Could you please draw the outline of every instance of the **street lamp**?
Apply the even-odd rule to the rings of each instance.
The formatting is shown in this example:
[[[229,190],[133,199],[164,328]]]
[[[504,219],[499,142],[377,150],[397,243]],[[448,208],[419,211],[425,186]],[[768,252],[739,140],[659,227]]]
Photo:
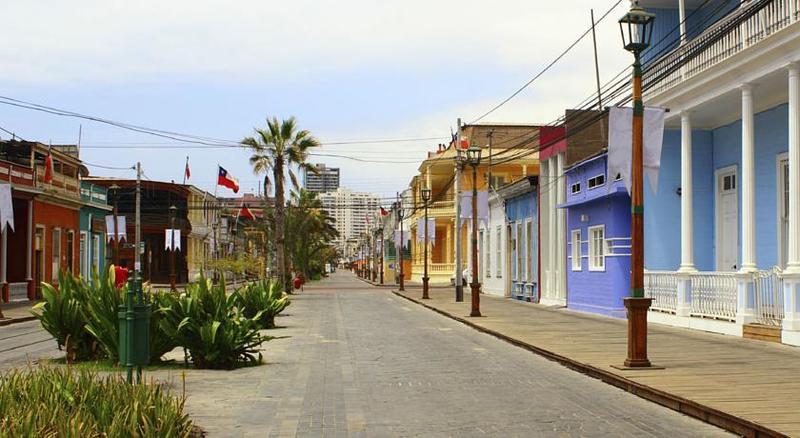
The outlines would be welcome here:
[[[632,132],[631,203],[631,297],[624,298],[624,304],[627,310],[628,324],[628,351],[624,366],[638,368],[652,366],[647,356],[647,313],[653,298],[644,298],[644,267],[643,188],[643,123],[644,107],[642,99],[642,81],[641,54],[650,44],[655,15],[647,12],[640,6],[638,0],[634,0],[628,13],[619,20],[624,49],[634,54],[632,89],[633,105]]]
[[[472,267],[471,300],[471,308],[470,317],[480,317],[480,293],[481,285],[478,281],[478,271],[477,266],[478,262],[477,243],[477,168],[480,163],[482,149],[474,144],[467,149],[467,161],[472,167],[472,235],[471,244],[472,254]]]
[[[431,197],[431,188],[423,188],[421,191],[421,196],[424,203],[424,271],[422,280],[423,282],[423,294],[422,299],[429,299],[429,288],[428,265],[428,240],[429,236],[428,223],[428,213],[429,201]]]
[[[176,205],[172,205],[169,207],[170,227],[171,227],[170,234],[170,247],[171,251],[170,256],[170,287],[172,292],[177,292],[176,286],[175,257],[175,218],[177,210]]]
[[[404,215],[402,207],[402,201],[399,200],[395,202],[396,214],[397,221],[399,222],[400,228],[400,242],[398,250],[399,256],[399,291],[404,291],[404,280],[403,257],[403,219]]]
[[[113,219],[113,241],[114,239],[112,262],[114,266],[119,266],[119,255],[118,222],[118,202],[120,186],[113,184],[108,188],[112,192],[113,204],[113,209],[112,213]]]
[[[383,227],[379,227],[377,231],[380,235],[380,261],[379,265],[380,273],[379,271],[380,284],[383,285],[384,283],[384,235],[384,231]]]

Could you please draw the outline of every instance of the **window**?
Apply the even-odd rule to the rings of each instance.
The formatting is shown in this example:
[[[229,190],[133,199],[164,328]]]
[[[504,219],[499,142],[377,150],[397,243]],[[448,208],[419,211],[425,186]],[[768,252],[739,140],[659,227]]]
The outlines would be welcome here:
[[[491,256],[491,230],[487,228],[485,235],[485,248],[484,252],[485,264],[485,277],[491,277],[491,268],[490,264]]]
[[[726,191],[731,190],[735,190],[736,188],[736,176],[735,174],[731,174],[729,175],[725,175],[723,178],[723,190]]]
[[[605,249],[604,226],[601,225],[588,228],[589,238],[589,271],[605,271]]]
[[[502,244],[502,227],[497,225],[496,232],[496,278],[502,278],[502,250],[501,252]]]
[[[788,258],[789,226],[789,171],[788,158],[783,157],[779,157],[778,170],[779,210],[778,214],[779,220],[779,256],[780,254],[779,265],[785,269]]]
[[[588,181],[588,189],[592,189],[601,186],[605,184],[605,176],[606,175],[602,174],[591,178]]]
[[[505,182],[505,178],[504,176],[492,175],[490,183],[491,188],[496,189],[503,186]]]
[[[528,220],[526,223],[526,258],[525,256],[526,264],[526,279],[529,283],[533,282],[533,274],[532,270],[533,260],[532,254],[533,246],[532,221]]]
[[[80,266],[79,270],[81,274],[85,278],[90,278],[89,273],[89,265],[88,261],[89,255],[87,249],[87,233],[81,230],[79,238],[79,256]]]
[[[51,268],[51,281],[55,283],[57,281],[60,268],[61,242],[61,230],[54,227],[52,235],[52,245]]]
[[[92,265],[91,269],[93,273],[95,271],[100,272],[101,268],[100,263],[100,235],[92,235]]]
[[[581,189],[581,185],[580,182],[576,182],[571,185],[571,194],[575,194],[579,193]]]
[[[65,268],[70,274],[73,270],[74,252],[74,231],[68,230],[66,236],[66,264]]]
[[[516,226],[517,232],[517,236],[516,267],[516,278],[519,282],[523,280],[525,262],[524,264],[524,253],[526,244],[525,239],[523,232],[523,228],[522,223],[517,223]]]
[[[571,247],[572,269],[574,271],[581,271],[582,267],[581,259],[582,255],[581,246],[581,230],[573,230],[571,233]]]

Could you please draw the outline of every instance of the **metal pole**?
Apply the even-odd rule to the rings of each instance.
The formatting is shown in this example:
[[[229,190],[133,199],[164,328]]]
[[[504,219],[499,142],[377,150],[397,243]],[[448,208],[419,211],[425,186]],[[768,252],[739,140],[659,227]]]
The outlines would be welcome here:
[[[176,288],[175,255],[176,252],[175,247],[175,223],[176,209],[174,205],[170,207],[170,243],[170,288],[172,292],[176,292]]]
[[[595,31],[595,22],[593,13],[593,9],[590,9],[590,13],[592,24],[591,28],[592,30],[592,38],[594,51],[594,55],[596,75],[596,79],[598,106],[598,108],[601,112],[603,109],[602,105],[601,88],[599,72],[599,64],[598,59],[596,38]]]
[[[472,194],[472,235],[471,239],[472,257],[472,264],[471,269],[472,273],[471,296],[471,317],[481,317],[480,306],[480,293],[481,285],[478,281],[478,271],[477,267],[478,263],[477,244],[477,225],[478,221],[477,214],[477,167],[478,163],[472,163],[472,183],[473,187]]]
[[[423,294],[422,299],[429,299],[429,288],[428,265],[428,246],[429,242],[428,238],[429,234],[428,223],[428,200],[424,200],[424,260],[423,287]]]
[[[114,266],[119,266],[119,255],[118,222],[118,206],[119,188],[117,188],[114,194],[113,217],[114,224],[113,225],[113,233],[114,231],[113,240],[113,262]]]
[[[384,283],[384,244],[385,244],[384,240],[383,229],[381,229],[381,234],[380,261],[380,284],[383,285]]]
[[[141,255],[145,249],[141,245],[141,173],[141,165],[138,161],[136,165],[137,171],[136,193],[135,206],[135,240],[136,244],[135,255],[135,261],[134,268],[137,274],[141,269]]]
[[[403,248],[404,241],[403,230],[403,220],[402,201],[402,197],[398,204],[399,217],[400,227],[400,234],[399,257],[400,267],[399,290],[404,292],[404,270],[403,263],[404,259]]]
[[[455,193],[455,234],[455,302],[463,302],[463,287],[461,255],[462,246],[461,231],[461,207],[460,203],[461,183],[461,173],[463,165],[461,158],[461,148],[460,144],[461,138],[461,120],[460,117],[457,121],[456,142],[455,147],[456,151],[454,191]]]
[[[488,186],[490,190],[494,188],[492,184],[492,152],[493,140],[494,128],[486,134],[489,140],[488,147]]]

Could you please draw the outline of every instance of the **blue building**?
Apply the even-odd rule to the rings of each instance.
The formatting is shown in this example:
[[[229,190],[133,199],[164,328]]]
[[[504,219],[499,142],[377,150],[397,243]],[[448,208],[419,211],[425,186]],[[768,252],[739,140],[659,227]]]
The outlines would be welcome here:
[[[100,272],[106,267],[106,252],[105,215],[111,214],[112,208],[108,205],[107,188],[81,180],[81,202],[79,225],[80,232],[79,237],[79,274],[87,279],[91,279],[94,271]]]
[[[776,340],[800,346],[800,63],[800,29],[794,3],[789,0],[766,2],[698,2],[683,0],[671,2],[643,0],[642,5],[657,15],[652,39],[660,56],[647,59],[645,105],[668,108],[657,193],[645,185],[645,293],[654,299],[652,319],[677,325],[743,336],[753,324],[774,328]],[[689,63],[679,68],[671,68],[675,60],[688,57]]]
[[[505,201],[505,212],[510,234],[509,250],[510,254],[510,261],[507,265],[507,276],[510,280],[510,289],[511,297],[522,300],[539,302],[539,280],[538,235],[539,229],[538,206],[538,176],[528,176],[500,188],[496,191]]]
[[[566,202],[558,206],[567,211],[567,306],[572,309],[619,317],[625,317],[623,298],[630,294],[630,198],[622,181],[615,175],[610,178],[607,172],[607,154],[603,152],[598,155],[578,163],[565,171],[567,193]]]

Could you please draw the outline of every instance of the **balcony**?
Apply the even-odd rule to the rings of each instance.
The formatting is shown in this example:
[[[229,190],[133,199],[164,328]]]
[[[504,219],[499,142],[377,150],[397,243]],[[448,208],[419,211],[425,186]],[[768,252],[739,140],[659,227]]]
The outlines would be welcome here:
[[[43,165],[37,165],[35,174],[36,186],[46,192],[59,194],[80,199],[81,195],[80,187],[80,183],[77,177],[70,176],[54,171],[52,181],[48,183],[44,182],[44,176],[45,170]]]
[[[33,171],[28,167],[6,161],[0,160],[0,181],[9,182],[16,185],[33,186]]]
[[[729,14],[691,40],[685,43],[646,67],[643,80],[646,91],[645,99],[659,101],[658,96],[687,80],[708,71],[720,63],[774,36],[797,21],[800,8],[800,0],[744,0],[740,8]]]

